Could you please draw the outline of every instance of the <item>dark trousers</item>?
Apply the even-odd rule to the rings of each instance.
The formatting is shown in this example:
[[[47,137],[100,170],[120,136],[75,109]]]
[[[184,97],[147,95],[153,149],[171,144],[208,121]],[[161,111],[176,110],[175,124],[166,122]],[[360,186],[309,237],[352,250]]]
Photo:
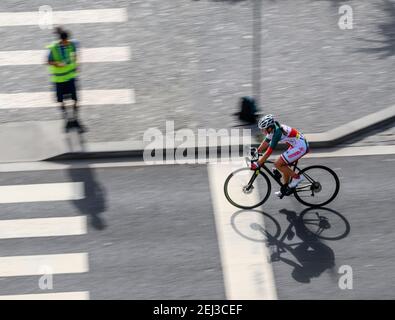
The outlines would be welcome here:
[[[60,83],[55,83],[56,91],[57,101],[61,103],[63,102],[66,95],[70,96],[72,100],[77,101],[76,79],[72,79],[68,81]]]

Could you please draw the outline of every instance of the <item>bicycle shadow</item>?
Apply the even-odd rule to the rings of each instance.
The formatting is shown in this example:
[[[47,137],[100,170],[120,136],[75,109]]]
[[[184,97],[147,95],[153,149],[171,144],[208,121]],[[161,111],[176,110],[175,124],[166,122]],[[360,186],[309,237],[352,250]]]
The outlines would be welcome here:
[[[312,278],[317,278],[326,271],[334,273],[335,261],[335,256],[334,252],[327,244],[323,243],[321,237],[327,240],[339,240],[344,238],[350,233],[350,226],[347,220],[339,213],[331,209],[324,208],[318,209],[309,208],[298,214],[294,211],[283,209],[278,212],[285,215],[289,224],[286,230],[280,238],[281,230],[280,223],[274,218],[265,212],[253,210],[270,219],[265,221],[265,227],[259,223],[251,223],[249,227],[255,232],[255,238],[242,232],[236,227],[236,217],[247,210],[243,210],[232,214],[232,225],[235,231],[240,235],[249,240],[256,241],[265,242],[272,252],[270,258],[271,262],[282,262],[293,267],[292,276],[295,280],[301,283],[309,283]],[[340,218],[344,229],[340,235],[330,236],[323,235],[322,227],[320,227],[321,221],[326,221],[326,225],[323,230],[330,230],[331,224],[327,221],[330,214],[334,214],[332,218],[336,219]],[[311,212],[313,210],[324,210],[326,217],[317,218],[316,224],[312,223],[314,219],[315,212]],[[290,243],[295,237],[299,238],[297,242]],[[313,218],[308,217],[312,213]],[[266,222],[270,223],[268,228]]]
[[[335,266],[335,255],[332,249],[328,246],[320,241],[318,237],[306,229],[302,217],[295,212],[285,209],[280,210],[280,212],[286,215],[287,220],[294,226],[295,234],[293,234],[291,229],[286,236],[289,241],[295,235],[303,242],[295,244],[285,244],[284,239],[280,239],[281,241],[275,238],[268,238],[272,245],[276,246],[278,250],[272,254],[271,261],[281,261],[293,267],[292,275],[295,280],[302,283],[309,283],[312,278],[318,277],[327,270],[332,270]],[[286,250],[297,259],[295,261],[281,256],[281,250]]]
[[[98,182],[95,176],[94,171],[90,168],[77,169],[77,168],[70,167],[68,173],[71,178],[73,182],[82,182],[84,185],[84,192],[85,196],[84,199],[78,200],[74,200],[73,203],[75,206],[82,214],[87,215],[90,225],[94,228],[98,230],[104,230],[107,226],[101,215],[106,209],[106,203],[105,192],[102,186]]]

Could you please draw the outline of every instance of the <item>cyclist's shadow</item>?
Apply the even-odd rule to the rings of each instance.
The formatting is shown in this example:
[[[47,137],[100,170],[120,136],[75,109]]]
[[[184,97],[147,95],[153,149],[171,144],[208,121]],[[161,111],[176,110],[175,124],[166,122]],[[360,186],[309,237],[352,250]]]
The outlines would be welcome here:
[[[279,212],[285,214],[289,225],[281,237],[280,224],[271,216],[264,212],[253,210],[262,214],[267,218],[267,222],[275,226],[276,232],[269,233],[266,228],[257,223],[251,223],[250,228],[262,234],[260,240],[255,240],[248,236],[242,234],[237,228],[235,222],[236,216],[244,211],[236,212],[232,217],[232,224],[236,232],[247,239],[255,241],[264,241],[271,250],[271,262],[281,261],[293,267],[292,275],[295,280],[302,283],[309,283],[312,278],[318,277],[324,272],[328,270],[333,272],[335,265],[335,255],[332,249],[321,241],[319,237],[308,229],[303,218],[303,214],[298,215],[296,212],[284,209]],[[325,209],[341,217],[345,224],[345,231],[340,237],[332,238],[332,240],[338,240],[348,235],[350,228],[346,219],[338,213],[329,209]],[[301,240],[296,243],[288,243],[296,236]],[[283,256],[288,253],[291,254],[296,260]]]
[[[325,270],[332,270],[335,266],[335,255],[332,249],[321,241],[318,237],[306,229],[305,225],[300,215],[299,216],[293,211],[283,209],[279,211],[286,215],[287,220],[291,223],[289,225],[294,227],[295,232],[294,234],[291,227],[284,233],[283,237],[279,239],[268,236],[268,244],[274,246],[277,251],[273,252],[271,259],[274,261],[281,261],[293,267],[292,276],[296,281],[304,283],[309,283],[312,278],[319,277]],[[291,244],[284,243],[285,237],[290,241],[294,236],[295,235],[301,240],[301,243]],[[297,262],[281,256],[281,252],[285,251],[289,252],[296,258]]]

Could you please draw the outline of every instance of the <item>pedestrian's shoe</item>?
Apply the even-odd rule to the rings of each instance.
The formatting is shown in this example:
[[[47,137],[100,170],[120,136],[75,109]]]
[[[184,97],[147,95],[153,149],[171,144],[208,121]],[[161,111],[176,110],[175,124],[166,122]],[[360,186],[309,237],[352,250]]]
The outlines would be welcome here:
[[[294,188],[301,182],[304,180],[304,177],[299,175],[298,178],[293,178],[290,184],[289,183],[289,188],[293,189]]]

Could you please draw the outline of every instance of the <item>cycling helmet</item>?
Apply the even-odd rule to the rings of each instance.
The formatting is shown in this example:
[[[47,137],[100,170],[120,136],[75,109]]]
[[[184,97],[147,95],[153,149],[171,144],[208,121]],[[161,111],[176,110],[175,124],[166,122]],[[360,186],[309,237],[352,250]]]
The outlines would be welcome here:
[[[258,127],[261,129],[266,129],[270,127],[275,125],[275,123],[273,115],[269,114],[260,119],[258,123]]]

